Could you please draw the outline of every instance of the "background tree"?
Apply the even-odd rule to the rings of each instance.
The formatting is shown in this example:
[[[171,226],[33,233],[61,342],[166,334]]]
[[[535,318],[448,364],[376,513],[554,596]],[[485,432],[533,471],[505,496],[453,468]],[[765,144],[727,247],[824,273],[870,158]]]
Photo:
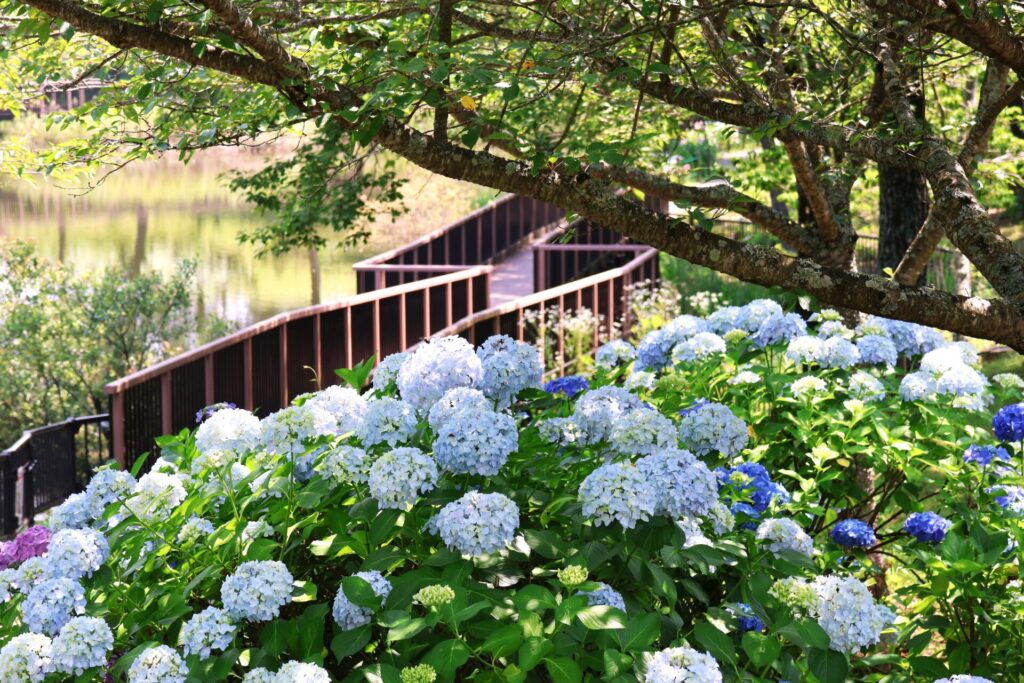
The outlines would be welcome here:
[[[64,147],[43,159],[48,164],[77,160],[130,159],[173,150],[186,157],[197,148],[275,135],[297,124],[337,131],[338,168],[384,149],[437,173],[549,201],[684,259],[751,282],[810,293],[824,303],[928,324],[1024,348],[1024,260],[991,221],[981,186],[989,141],[1002,111],[1020,97],[1024,61],[1023,18],[1008,0],[952,3],[936,0],[893,0],[755,3],[731,0],[490,4],[479,2],[314,2],[127,0],[6,0],[6,80],[19,85],[104,71],[119,80],[101,99],[67,118],[87,123],[95,133],[78,146]],[[872,167],[918,173],[928,182],[932,206],[892,277],[862,275],[856,270],[851,202]],[[771,204],[770,192],[736,172],[716,183],[696,184],[665,150],[699,126],[748,141],[748,156],[785,160],[806,211],[795,220]],[[995,292],[991,299],[974,299],[913,285],[943,236],[966,256]],[[726,209],[740,213],[785,247],[747,246],[704,229],[707,214]],[[690,222],[653,214],[614,193],[622,184],[691,207]],[[987,95],[965,103],[964,85],[996,69]],[[887,102],[884,117],[873,111],[872,82]],[[924,117],[915,113],[915,92],[924,99]]]

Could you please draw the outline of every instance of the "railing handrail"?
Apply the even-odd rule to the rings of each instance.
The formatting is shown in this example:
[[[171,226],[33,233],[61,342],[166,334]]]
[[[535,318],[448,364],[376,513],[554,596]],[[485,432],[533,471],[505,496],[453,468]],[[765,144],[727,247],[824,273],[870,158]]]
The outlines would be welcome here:
[[[99,413],[91,415],[70,417],[62,421],[49,424],[23,431],[18,439],[10,446],[0,452],[0,459],[16,455],[36,436],[61,429],[73,425],[90,424],[110,419],[109,413]]]
[[[229,335],[212,341],[120,378],[104,386],[104,393],[110,395],[121,393],[126,389],[238,343],[293,321],[325,313],[341,310],[359,305],[423,290],[440,285],[468,280],[494,270],[492,265],[464,267],[457,271],[421,280],[354,295],[341,300],[284,312],[250,325]]]

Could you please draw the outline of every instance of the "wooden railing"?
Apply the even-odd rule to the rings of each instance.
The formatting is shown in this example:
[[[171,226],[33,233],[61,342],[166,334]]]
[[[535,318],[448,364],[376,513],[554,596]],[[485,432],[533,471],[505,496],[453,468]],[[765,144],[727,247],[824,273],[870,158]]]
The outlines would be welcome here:
[[[506,195],[452,223],[401,247],[380,254],[355,264],[358,292],[362,293],[425,279],[469,265],[487,264],[511,252],[526,239],[552,226],[564,217],[565,212],[556,206],[518,195]]]
[[[346,300],[280,314],[220,339],[110,383],[103,389],[110,399],[112,455],[127,467],[139,456],[153,448],[155,438],[194,425],[196,411],[215,402],[231,402],[264,415],[287,406],[294,396],[316,389],[316,377],[325,387],[338,381],[332,370],[350,366],[376,353],[382,356],[404,350],[457,321],[487,308],[492,266],[471,266],[431,278],[354,296]]]

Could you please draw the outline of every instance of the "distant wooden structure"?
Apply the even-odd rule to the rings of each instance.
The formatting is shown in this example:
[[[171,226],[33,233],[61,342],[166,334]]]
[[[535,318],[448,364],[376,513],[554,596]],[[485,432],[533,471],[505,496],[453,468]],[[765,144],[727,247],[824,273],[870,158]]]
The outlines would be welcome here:
[[[39,88],[38,95],[25,100],[25,112],[43,117],[57,111],[70,111],[92,100],[109,84],[105,81],[95,78],[70,81],[46,81]],[[14,118],[13,112],[6,110],[0,110],[0,121],[8,121]]]

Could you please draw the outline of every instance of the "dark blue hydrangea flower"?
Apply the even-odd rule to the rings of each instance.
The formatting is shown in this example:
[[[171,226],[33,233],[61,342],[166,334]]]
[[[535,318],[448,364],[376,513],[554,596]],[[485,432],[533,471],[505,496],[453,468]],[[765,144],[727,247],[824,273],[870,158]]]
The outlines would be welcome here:
[[[772,481],[767,470],[761,465],[757,463],[743,463],[731,468],[716,468],[715,472],[719,480],[719,489],[724,488],[725,484],[730,484],[738,497],[748,502],[750,507],[756,514],[750,515],[756,519],[766,510],[773,500],[783,503],[790,501],[790,495],[782,486]],[[733,507],[743,504],[742,500],[736,503]]]
[[[765,626],[762,620],[756,615],[748,604],[742,603],[737,603],[737,608],[736,615],[740,632],[743,633],[749,631],[761,632]]]
[[[196,412],[196,423],[199,424],[210,417],[219,410],[224,409],[237,409],[237,404],[230,402],[219,402],[206,407]]]
[[[757,526],[756,521],[749,521],[760,519],[760,512],[748,503],[742,502],[737,502],[730,505],[730,510],[735,518],[738,520],[736,526],[742,530],[756,530]],[[741,521],[745,518],[749,518],[747,521]]]
[[[572,375],[554,379],[548,382],[544,386],[544,390],[551,394],[559,393],[563,393],[570,399],[582,391],[586,391],[589,387],[588,381],[583,377],[576,375]]]
[[[678,340],[664,328],[649,333],[643,338],[637,348],[637,364],[641,369],[655,371],[662,369],[668,364],[672,348]]]
[[[929,511],[921,513],[914,513],[908,516],[904,524],[904,531],[919,541],[933,543],[940,543],[945,537],[951,525],[950,521],[933,512]]]
[[[694,412],[698,410],[703,406],[710,402],[706,399],[702,398],[698,398],[688,407],[684,409],[679,410],[678,414],[681,416],[685,416]]]
[[[1010,461],[1010,455],[1004,448],[1000,447],[985,445],[971,445],[964,453],[963,457],[965,464],[976,463],[983,467],[987,466],[995,459],[1006,461]]]
[[[1005,406],[999,410],[993,419],[993,429],[996,437],[1000,440],[1006,442],[1024,441],[1024,403],[1017,403]]]
[[[838,522],[832,530],[830,536],[834,542],[846,548],[861,547],[869,547],[875,544],[876,538],[874,531],[870,525],[860,520],[854,519],[846,519]]]

